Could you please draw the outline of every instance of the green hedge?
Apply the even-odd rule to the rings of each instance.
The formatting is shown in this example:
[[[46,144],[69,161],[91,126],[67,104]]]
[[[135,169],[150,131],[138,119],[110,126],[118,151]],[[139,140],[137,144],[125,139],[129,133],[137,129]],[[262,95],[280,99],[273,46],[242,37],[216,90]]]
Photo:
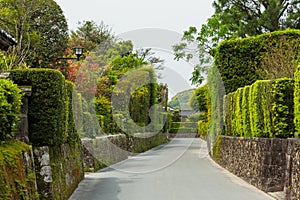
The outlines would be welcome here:
[[[17,85],[13,84],[14,83],[10,80],[4,79],[0,79],[0,117],[1,121],[0,126],[0,141],[4,141],[10,138],[12,138],[17,127],[17,125],[19,118],[21,102],[22,95],[20,90]]]
[[[294,80],[286,79],[282,79],[275,81],[272,88],[273,102],[272,110],[273,112],[274,134],[275,137],[283,137],[285,138],[294,137],[295,128],[294,119],[294,96],[295,82]]]
[[[12,80],[20,86],[32,86],[32,94],[30,98],[28,116],[29,122],[29,140],[36,146],[42,146],[47,145],[52,146],[59,145],[68,141],[69,137],[76,137],[74,132],[74,134],[69,133],[74,131],[73,123],[68,124],[72,120],[72,112],[68,111],[71,109],[71,93],[72,87],[69,82],[66,84],[64,76],[58,70],[44,69],[32,69],[28,70],[17,70],[11,71]]]
[[[170,127],[169,130],[170,133],[197,133],[198,127],[198,123],[196,122],[172,122]]]
[[[294,100],[294,116],[295,114],[294,122],[297,136],[299,137],[300,129],[300,65],[299,65],[295,74],[295,83]]]
[[[241,88],[236,91],[225,96],[224,101],[224,115],[226,135],[234,136],[253,137],[261,137],[270,138],[274,137],[285,138],[293,136],[294,128],[293,122],[294,114],[293,94],[294,92],[294,81],[287,78],[275,80],[274,81],[266,80],[256,81],[253,85]]]
[[[298,30],[287,30],[285,31],[278,31],[257,36],[243,39],[238,39],[223,41],[217,48],[214,55],[216,65],[220,73],[226,89],[226,94],[236,91],[238,88],[253,84],[257,80],[262,79],[260,80],[266,79],[263,74],[259,73],[259,70],[261,70],[262,62],[263,57],[266,52],[269,52],[272,46],[277,47],[280,41],[288,43],[295,44],[299,43],[300,31]]]

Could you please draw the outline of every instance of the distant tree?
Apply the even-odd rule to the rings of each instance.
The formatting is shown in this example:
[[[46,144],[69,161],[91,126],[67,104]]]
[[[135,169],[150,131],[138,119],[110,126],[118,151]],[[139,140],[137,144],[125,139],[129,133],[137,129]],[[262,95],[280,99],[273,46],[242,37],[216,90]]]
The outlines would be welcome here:
[[[263,1],[259,0],[215,0],[213,6],[215,9],[215,13],[208,19],[206,24],[203,24],[199,31],[194,27],[190,27],[189,30],[184,32],[181,43],[174,45],[173,49],[176,60],[183,58],[189,60],[196,56],[199,58],[199,65],[196,66],[191,79],[193,84],[200,85],[204,79],[203,75],[212,61],[212,56],[214,52],[214,48],[218,45],[220,41],[233,38],[243,38],[269,32],[291,28],[300,29],[300,1],[296,0],[267,0]]]
[[[68,29],[66,20],[60,7],[55,1],[51,0],[0,0],[0,28],[5,30],[17,40],[18,44],[7,53],[14,55],[16,58],[12,65],[22,65],[23,62],[32,67],[49,67],[51,62],[52,64],[56,57],[62,57],[67,46],[68,36]]]
[[[208,108],[208,102],[210,97],[209,96],[208,86],[207,85],[203,85],[205,86],[198,87],[190,97],[190,99],[189,103],[192,109],[196,111],[207,112]]]
[[[69,47],[72,48],[75,46],[80,45],[84,47],[86,51],[91,51],[93,50],[100,45],[109,45],[115,42],[115,37],[111,29],[108,25],[105,25],[103,21],[99,24],[93,21],[81,21],[83,22],[78,22],[78,26],[77,30],[73,31],[71,31],[71,33],[69,41]]]

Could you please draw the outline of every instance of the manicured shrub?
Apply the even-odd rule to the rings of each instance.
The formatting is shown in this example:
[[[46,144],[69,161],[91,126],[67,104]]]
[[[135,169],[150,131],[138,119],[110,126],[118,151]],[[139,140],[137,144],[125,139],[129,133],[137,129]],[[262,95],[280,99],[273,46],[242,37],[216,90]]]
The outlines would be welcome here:
[[[250,90],[250,86],[246,86],[243,90],[242,103],[242,118],[243,122],[242,127],[243,136],[246,137],[250,137],[252,136],[251,132],[250,115],[249,101],[250,97],[249,98]]]
[[[198,124],[194,122],[175,122],[171,123],[171,126],[169,130],[170,133],[197,133]]]
[[[294,97],[294,122],[297,136],[299,137],[300,129],[300,65],[299,65],[295,74],[295,80]]]
[[[65,85],[66,87],[66,114],[65,129],[67,132],[68,139],[68,143],[75,143],[79,141],[79,136],[77,130],[75,126],[75,121],[74,114],[73,110],[75,106],[73,106],[73,96],[74,84],[70,81],[66,81]]]
[[[270,67],[269,71],[275,68],[272,64],[276,64],[277,60],[273,63],[266,63],[266,57],[271,54],[277,53],[281,54],[290,53],[289,51],[281,52],[282,51],[272,52],[273,48],[278,48],[278,44],[282,43],[281,47],[284,48],[290,44],[293,46],[299,44],[300,30],[287,30],[285,31],[279,31],[268,33],[253,37],[242,39],[228,40],[221,43],[217,48],[214,56],[216,65],[221,75],[227,94],[236,91],[238,88],[253,84],[256,80],[263,79],[268,79],[263,68]],[[286,70],[288,62],[294,62],[290,60],[290,56],[286,56],[286,66],[279,69],[277,74],[281,75],[281,70]],[[295,59],[297,59],[297,52],[295,52]],[[279,55],[284,59],[286,55]],[[299,50],[295,47],[295,51]],[[292,72],[295,69],[291,69]],[[290,68],[294,66],[289,66]]]
[[[242,100],[243,88],[239,88],[235,93],[234,98],[235,103],[235,107],[233,109],[235,110],[233,118],[234,119],[233,128],[233,136],[237,136],[238,137],[243,135],[243,127],[242,110]]]
[[[272,111],[272,105],[273,101],[271,93],[272,83],[272,81],[268,81],[263,80],[265,81],[257,81],[250,87],[252,87],[250,95],[251,95],[250,102],[250,111],[252,114],[252,127],[251,131],[253,137],[272,137],[273,129],[272,114],[271,109]]]
[[[17,127],[18,122],[19,118],[22,94],[20,89],[11,80],[5,79],[0,79],[0,121],[1,119],[0,128],[0,141],[5,141],[10,138],[12,138]]]
[[[286,78],[284,78],[275,81],[272,87],[273,104],[272,109],[273,113],[274,133],[274,137],[285,138],[289,138],[294,136],[295,129],[294,120],[294,80]]]
[[[270,80],[265,80],[257,81],[253,84],[242,89],[238,89],[236,92],[226,95],[224,101],[224,117],[227,136],[228,135],[250,137],[259,137],[270,138],[274,137],[285,138],[293,136],[294,128],[293,122],[294,104],[293,106],[294,82],[290,79],[285,78],[272,81]]]
[[[67,116],[66,110],[68,106],[67,92],[65,83],[65,79],[59,71],[47,69],[32,69],[28,70],[17,70],[11,71],[11,75],[14,82],[20,86],[32,86],[32,94],[30,98],[28,116],[29,122],[29,140],[36,146],[41,146],[48,145],[52,146],[59,145],[66,142],[68,138],[68,131],[66,126]]]
[[[225,90],[223,82],[221,76],[217,67],[216,66],[212,66],[209,70],[208,77],[208,85],[210,98],[209,105],[208,113],[209,119],[208,117],[209,125],[209,133],[207,138],[209,151],[212,151],[213,146],[218,136],[224,132],[223,110],[223,102],[225,94]]]

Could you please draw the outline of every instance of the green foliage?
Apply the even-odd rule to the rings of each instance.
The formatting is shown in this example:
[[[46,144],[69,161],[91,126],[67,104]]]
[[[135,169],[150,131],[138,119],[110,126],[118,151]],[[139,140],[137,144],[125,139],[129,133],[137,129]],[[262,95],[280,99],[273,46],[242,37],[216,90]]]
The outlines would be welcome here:
[[[139,131],[144,132],[145,127],[151,122],[149,114],[150,108],[158,102],[158,86],[156,82],[156,76],[153,67],[126,66],[121,70],[116,65],[110,69],[112,71],[107,73],[106,78],[102,76],[98,87],[100,87],[98,96],[97,94],[95,101],[96,105],[96,113],[98,116],[99,123],[103,125],[102,128],[105,133],[115,133],[124,132],[126,133]],[[112,114],[112,106],[110,101],[113,91],[116,98],[123,100],[121,101],[114,102],[114,109],[118,109]],[[135,123],[140,126],[141,130],[131,130]],[[154,124],[158,123],[161,119],[154,117]],[[125,74],[132,67],[134,68],[134,73],[130,72]],[[115,120],[117,120],[123,127],[118,127],[118,126]],[[156,114],[162,111],[155,111]],[[124,75],[121,80],[121,75]],[[144,84],[146,79],[147,84]],[[106,83],[108,85],[103,87]]]
[[[274,102],[272,108],[273,113],[274,133],[274,137],[287,138],[294,137],[295,128],[294,121],[294,89],[295,85],[294,84],[294,80],[284,78],[275,81],[272,87],[272,94]]]
[[[99,24],[93,21],[81,21],[83,22],[78,22],[78,26],[77,30],[73,31],[71,31],[71,33],[69,41],[69,47],[72,48],[78,45],[84,47],[86,51],[91,51],[93,50],[100,45],[111,45],[110,43],[114,41],[115,37],[112,32],[111,28],[110,28],[106,25],[105,25],[103,21]]]
[[[11,75],[14,82],[19,85],[28,85],[32,86],[32,95],[29,104],[29,108],[28,118],[31,123],[29,125],[29,138],[32,143],[37,146],[49,145],[53,146],[61,144],[67,141],[68,137],[68,131],[70,127],[67,128],[66,123],[68,120],[67,107],[71,105],[68,102],[67,93],[64,76],[59,71],[46,69],[36,69],[32,70],[17,70],[11,71]]]
[[[31,156],[31,151],[29,146],[19,141],[10,140],[6,143],[0,145],[0,199],[7,200],[14,198],[15,199],[39,199],[36,189],[36,179],[34,170],[29,165],[24,168],[25,162],[24,156]]]
[[[169,133],[197,133],[197,122],[173,122],[172,121],[171,126],[169,130]]]
[[[23,61],[24,62],[33,67],[49,67],[49,64],[53,63],[55,59],[64,55],[68,40],[68,29],[66,20],[60,7],[55,1],[51,0],[29,1],[31,0],[2,0],[0,3],[0,28],[4,29],[18,41],[18,44],[10,50],[10,54],[16,57],[12,66],[22,66]]]
[[[222,136],[218,136],[218,138],[217,138],[215,143],[213,147],[213,156],[216,161],[218,161],[219,154],[222,142]]]
[[[215,14],[219,15],[219,19],[220,23],[226,25],[227,29],[227,34],[240,37],[244,37],[256,35],[261,34],[265,32],[270,32],[290,28],[299,28],[299,24],[296,22],[299,17],[299,1],[293,0],[288,2],[284,1],[268,0],[270,1],[262,1],[254,0],[256,1],[247,2],[240,0],[235,1],[215,0],[213,4],[215,10]]]
[[[171,117],[173,123],[174,122],[180,122],[181,121],[181,117],[180,112],[179,110],[174,110]]]
[[[4,79],[0,79],[0,117],[1,121],[0,130],[0,141],[5,141],[10,138],[12,138],[17,127],[19,119],[20,109],[22,103],[21,100],[22,96],[21,91],[11,80]]]
[[[254,36],[269,32],[290,29],[299,29],[300,27],[298,21],[300,15],[299,8],[300,2],[296,0],[288,1],[281,1],[273,0],[263,1],[255,0],[251,1],[235,0],[215,0],[213,4],[215,11],[214,13],[198,31],[196,27],[190,27],[189,30],[185,31],[181,40],[181,42],[173,47],[175,58],[177,60],[184,58],[188,60],[192,58],[196,55],[199,60],[199,65],[195,66],[192,78],[193,84],[201,84],[203,80],[203,75],[206,71],[207,66],[212,62],[211,56],[214,56],[215,49],[220,42],[228,39],[245,38],[250,36]],[[236,89],[244,86],[246,85],[238,85]],[[226,91],[226,92],[229,93],[235,90]],[[197,44],[197,48],[195,50],[195,44]],[[254,49],[259,51],[259,48]],[[236,76],[238,78],[240,74]]]
[[[242,133],[244,137],[250,137],[252,136],[251,131],[250,113],[250,104],[249,106],[250,99],[249,95],[250,91],[250,86],[245,86],[243,90],[242,103],[242,121],[243,119],[242,127],[243,125],[242,131],[243,129]]]
[[[300,65],[298,65],[295,75],[295,81],[294,98],[294,121],[297,137],[299,137],[300,129]]]
[[[218,136],[222,134],[224,129],[223,112],[223,101],[225,93],[225,89],[223,83],[223,82],[216,66],[214,66],[209,69],[208,78],[208,84],[209,92],[211,99],[208,105],[209,105],[208,116],[209,116],[208,120],[209,124],[208,145],[211,151],[212,149]]]
[[[265,34],[250,38],[224,41],[220,44],[216,50],[214,56],[216,65],[220,73],[226,89],[226,93],[234,92],[240,87],[253,84],[257,80],[266,78],[267,74],[262,73],[262,69],[269,68],[273,68],[272,63],[266,63],[265,57],[271,51],[273,46],[275,48],[278,43],[299,43],[299,36],[300,32],[297,30],[289,30],[285,31],[279,31],[271,33]],[[291,57],[282,55],[288,58],[281,63],[286,63],[286,65],[293,68],[294,66],[291,64],[287,64],[293,61],[287,60]],[[286,73],[281,73],[281,70],[285,70],[285,66],[277,70],[277,74],[279,75],[274,78],[281,78],[280,76]],[[295,69],[291,69],[292,71]]]
[[[198,87],[190,97],[189,103],[191,108],[196,111],[207,112],[208,109],[207,104],[210,98],[208,89],[208,85],[203,85],[205,86]]]
[[[294,82],[290,79],[285,78],[283,79],[278,79],[273,81],[267,80],[263,80],[257,81],[250,86],[247,86],[225,96],[224,103],[224,115],[226,134],[227,135],[250,137],[256,137],[271,138],[275,137],[282,138],[293,137],[294,127],[293,123],[294,115],[294,105],[293,101],[294,87]]]

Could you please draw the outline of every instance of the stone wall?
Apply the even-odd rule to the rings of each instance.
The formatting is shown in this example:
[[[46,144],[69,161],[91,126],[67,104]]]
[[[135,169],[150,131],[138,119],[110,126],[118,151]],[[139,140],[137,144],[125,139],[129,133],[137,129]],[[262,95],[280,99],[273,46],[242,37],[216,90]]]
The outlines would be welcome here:
[[[81,145],[69,144],[65,144],[55,147],[43,146],[45,147],[34,147],[34,154],[38,191],[41,199],[48,199],[63,200],[68,198],[77,187],[79,183],[83,178],[84,175],[83,170],[83,159],[81,151]]]
[[[296,200],[300,199],[300,140],[298,139],[289,139],[288,145],[287,156],[287,168],[285,186],[285,191],[286,199],[289,199]]]
[[[34,160],[31,147],[23,143],[18,141],[13,140],[6,143],[1,143],[0,148],[0,199],[6,200],[15,199],[21,199],[34,200],[39,198],[37,190],[36,178],[35,173]]]
[[[215,158],[218,164],[225,168],[229,171],[243,179],[249,183],[266,192],[275,192],[284,190],[285,177],[287,168],[286,161],[286,152],[288,144],[288,140],[284,139],[275,139],[253,138],[255,139],[246,138],[220,137],[214,152]]]
[[[126,159],[130,156],[146,151],[154,147],[167,142],[167,135],[164,133],[160,133],[152,136],[148,137],[142,135],[128,136],[124,134],[113,135],[98,137],[94,139],[82,139],[82,143],[84,151],[84,167],[86,171],[96,171],[107,166],[111,165]]]

